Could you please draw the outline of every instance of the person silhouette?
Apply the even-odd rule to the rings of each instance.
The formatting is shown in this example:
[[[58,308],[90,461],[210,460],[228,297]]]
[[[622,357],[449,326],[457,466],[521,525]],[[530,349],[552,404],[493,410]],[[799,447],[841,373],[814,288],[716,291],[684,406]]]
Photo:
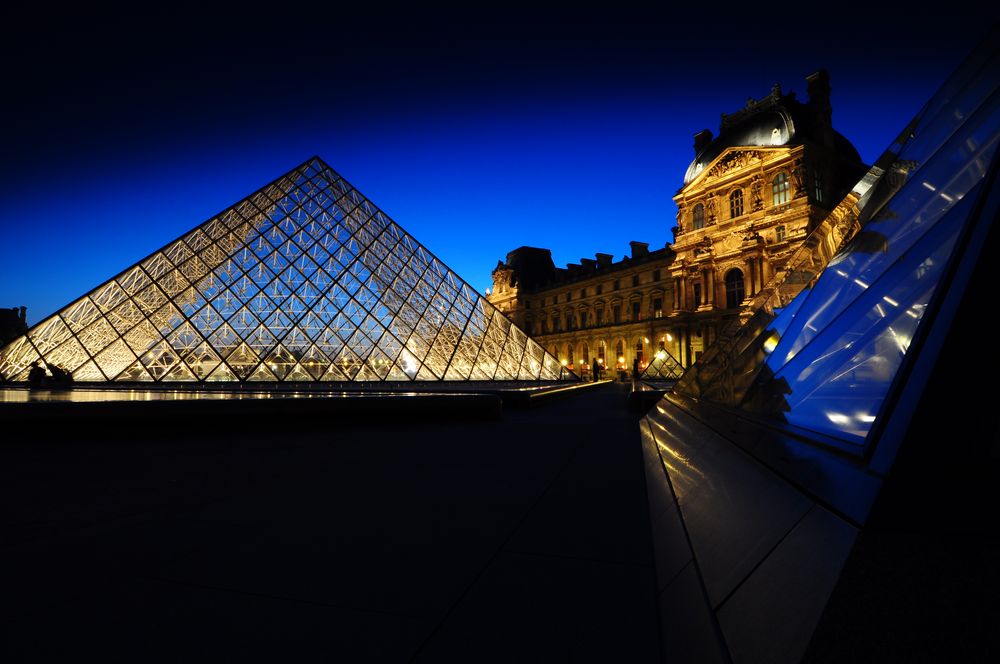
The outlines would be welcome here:
[[[37,360],[33,362],[28,374],[28,382],[30,387],[35,388],[42,387],[46,380],[47,374],[44,368],[40,366]]]
[[[52,376],[52,381],[54,385],[61,387],[67,387],[72,381],[70,374],[57,365],[49,364],[48,366]]]

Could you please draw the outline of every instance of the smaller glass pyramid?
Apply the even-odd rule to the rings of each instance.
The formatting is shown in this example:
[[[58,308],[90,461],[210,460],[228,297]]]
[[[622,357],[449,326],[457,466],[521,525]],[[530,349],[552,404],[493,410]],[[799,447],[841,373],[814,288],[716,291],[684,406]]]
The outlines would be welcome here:
[[[655,355],[653,359],[643,372],[641,376],[642,380],[679,380],[685,371],[679,361],[675,358],[664,348],[660,348]]]
[[[61,367],[77,381],[227,382],[470,381],[526,381],[578,379],[458,276],[316,156],[131,267],[43,321],[0,350],[0,374],[10,380],[25,381],[33,363]]]

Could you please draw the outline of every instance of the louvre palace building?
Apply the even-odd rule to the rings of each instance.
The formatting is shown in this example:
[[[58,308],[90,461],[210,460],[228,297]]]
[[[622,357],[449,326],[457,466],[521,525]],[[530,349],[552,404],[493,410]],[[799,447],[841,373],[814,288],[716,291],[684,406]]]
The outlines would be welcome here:
[[[799,102],[794,92],[784,94],[777,84],[764,99],[749,98],[744,108],[722,116],[718,137],[707,129],[694,134],[694,157],[674,198],[678,210],[673,243],[653,250],[644,242],[632,241],[630,254],[618,261],[605,252],[558,269],[548,249],[523,246],[512,251],[492,272],[494,286],[488,299],[570,369],[589,379],[594,359],[604,370],[644,368],[656,357],[668,354],[684,367],[690,366],[710,345],[724,325],[737,321],[755,296],[847,194],[867,169],[853,145],[833,128],[828,73],[820,71],[806,77],[808,100]],[[832,254],[845,230],[831,227],[827,254]]]

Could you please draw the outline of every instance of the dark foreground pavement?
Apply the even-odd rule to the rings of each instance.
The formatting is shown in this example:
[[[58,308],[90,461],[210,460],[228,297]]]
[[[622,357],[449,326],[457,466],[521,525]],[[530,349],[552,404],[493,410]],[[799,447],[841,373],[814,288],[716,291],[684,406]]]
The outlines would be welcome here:
[[[252,412],[236,427],[213,421],[180,421],[154,431],[123,430],[109,420],[107,430],[61,431],[57,421],[33,440],[4,428],[0,441],[0,652],[2,661],[382,661],[386,662],[591,661],[655,662],[659,659],[654,573],[636,415],[626,412],[623,393],[611,386],[528,410],[507,411],[499,421],[405,420],[388,411],[377,419],[337,415],[326,422],[253,422]]]

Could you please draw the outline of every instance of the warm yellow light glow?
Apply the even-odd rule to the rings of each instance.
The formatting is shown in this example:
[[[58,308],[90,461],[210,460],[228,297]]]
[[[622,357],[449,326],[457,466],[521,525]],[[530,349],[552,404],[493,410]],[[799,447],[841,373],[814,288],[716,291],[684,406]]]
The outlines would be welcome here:
[[[561,362],[562,366],[564,366],[564,367],[568,365],[568,361],[566,359],[562,359]]]
[[[763,347],[764,352],[769,354],[774,351],[780,341],[780,337],[775,330],[765,341]]]
[[[666,340],[666,341],[670,342],[673,340],[672,335],[668,333],[665,338]]]
[[[603,364],[603,359],[599,358],[598,358],[597,362],[599,363],[597,364]]]
[[[665,359],[666,355],[665,351],[661,349],[656,353],[656,357],[661,360]]]
[[[645,344],[649,344],[649,339],[646,337],[645,336],[643,340]]]
[[[618,359],[618,361],[619,363],[624,364],[625,360],[626,359],[622,356],[621,355]]]

